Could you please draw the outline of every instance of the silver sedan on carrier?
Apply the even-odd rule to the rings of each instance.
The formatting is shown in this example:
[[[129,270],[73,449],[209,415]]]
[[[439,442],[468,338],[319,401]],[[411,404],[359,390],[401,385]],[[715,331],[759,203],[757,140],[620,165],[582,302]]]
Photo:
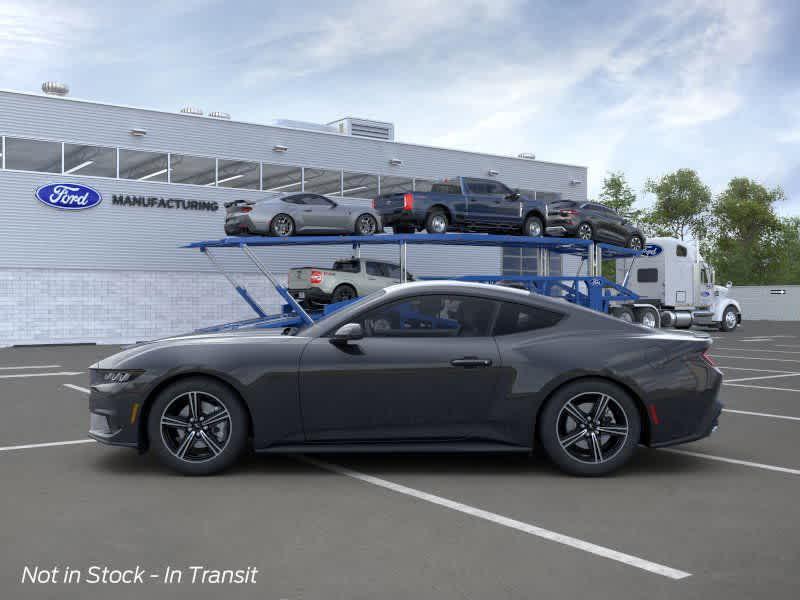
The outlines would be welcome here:
[[[278,237],[285,237],[297,234],[345,234],[372,235],[383,231],[380,214],[369,206],[339,203],[328,197],[311,193],[301,192],[299,193],[278,193],[259,200],[239,200],[225,204],[226,211],[225,230],[226,235],[270,235]]]

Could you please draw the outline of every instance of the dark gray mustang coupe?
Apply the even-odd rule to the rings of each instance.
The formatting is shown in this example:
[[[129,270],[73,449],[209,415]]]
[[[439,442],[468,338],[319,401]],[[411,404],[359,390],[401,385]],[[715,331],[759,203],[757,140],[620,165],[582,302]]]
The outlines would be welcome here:
[[[561,469],[576,475],[605,475],[629,461],[638,443],[653,447],[683,443],[707,436],[715,427],[722,407],[717,398],[722,378],[707,354],[711,341],[699,335],[651,330],[530,292],[496,286],[453,282],[422,282],[392,286],[364,298],[304,328],[280,331],[256,330],[181,336],[135,346],[91,366],[90,436],[104,443],[152,450],[169,466],[186,474],[210,474],[231,466],[248,447],[269,453],[376,452],[529,452],[538,443]]]

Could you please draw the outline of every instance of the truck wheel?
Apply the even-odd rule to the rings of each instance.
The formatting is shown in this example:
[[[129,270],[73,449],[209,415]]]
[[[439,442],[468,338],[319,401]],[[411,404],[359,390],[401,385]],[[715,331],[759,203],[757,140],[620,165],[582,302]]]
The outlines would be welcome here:
[[[577,238],[587,240],[592,240],[594,234],[592,226],[589,223],[585,222],[579,225],[577,231]]]
[[[646,327],[654,329],[658,327],[659,317],[657,310],[654,308],[649,308],[639,308],[635,310],[636,318],[636,322],[637,322]]]
[[[736,311],[733,306],[728,306],[723,313],[723,317],[719,327],[720,331],[726,332],[730,332],[736,329],[738,325],[738,316]]]
[[[539,217],[535,216],[531,216],[526,219],[523,229],[523,235],[531,237],[540,237],[543,235],[544,229],[542,221]]]
[[[335,288],[332,295],[332,301],[333,303],[345,301],[355,299],[357,295],[356,289],[352,286],[348,284],[341,284]]]
[[[635,318],[633,310],[630,307],[624,306],[620,307],[616,307],[612,309],[611,314],[619,319],[628,323],[635,323]]]
[[[428,215],[426,219],[425,228],[428,233],[439,234],[446,233],[449,224],[447,215],[442,209],[433,209]]]
[[[279,237],[288,237],[294,234],[295,229],[295,225],[293,220],[288,214],[281,213],[272,218],[269,229],[272,236]]]

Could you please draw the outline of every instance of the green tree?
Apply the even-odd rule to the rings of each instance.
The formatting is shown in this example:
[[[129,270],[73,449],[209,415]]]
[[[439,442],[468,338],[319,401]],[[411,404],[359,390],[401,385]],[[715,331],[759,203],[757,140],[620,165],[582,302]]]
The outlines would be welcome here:
[[[645,192],[655,194],[656,201],[652,209],[646,214],[645,222],[650,234],[674,236],[684,240],[689,234],[696,239],[701,239],[706,235],[708,211],[712,198],[711,189],[702,182],[694,170],[684,168],[665,175],[657,180],[648,179],[645,185]]]
[[[797,252],[798,224],[796,220],[781,220],[775,213],[773,204],[785,198],[781,188],[769,189],[755,181],[744,177],[732,178],[726,188],[715,200],[711,212],[710,229],[712,234],[704,246],[707,257],[718,273],[720,281],[731,280],[741,284],[787,283],[793,277],[794,263],[792,252]]]
[[[626,180],[623,172],[619,171],[617,172],[608,172],[604,180],[602,190],[599,196],[599,202],[615,211],[619,214],[631,220],[636,221],[640,219],[642,211],[632,208],[637,198],[635,194]]]

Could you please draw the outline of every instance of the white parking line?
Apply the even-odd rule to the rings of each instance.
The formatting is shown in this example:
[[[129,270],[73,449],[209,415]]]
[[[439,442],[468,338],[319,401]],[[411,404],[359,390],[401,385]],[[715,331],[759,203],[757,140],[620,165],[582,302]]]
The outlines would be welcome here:
[[[776,374],[760,376],[752,377],[733,379],[726,380],[725,383],[731,384],[730,383],[747,381],[768,379],[773,378],[782,378],[800,376],[800,373],[787,373],[783,374]]]
[[[15,366],[8,366],[0,367],[0,370],[13,370],[34,369],[57,368],[61,368],[61,365],[53,364],[55,365],[37,365]]]
[[[64,441],[22,445],[12,446],[0,447],[0,452],[47,447],[62,446],[90,443],[95,443],[95,440],[91,439],[80,439],[78,440],[72,440]]]
[[[529,524],[442,497],[353,470],[334,464],[324,462],[301,455],[298,459],[323,469],[440,506],[513,529],[584,551],[653,573],[677,580],[689,577],[690,573],[679,570],[605,547]]]
[[[779,415],[771,413],[764,413],[747,411],[730,409],[723,409],[723,412],[730,413],[752,416],[756,416],[795,421],[800,421],[800,417],[787,416],[783,415]]]
[[[789,468],[741,460],[695,452],[670,448],[663,448],[659,451],[702,458],[738,465],[778,472],[796,475],[800,475],[800,470]]]
[[[786,373],[784,374],[795,373],[793,372],[780,370],[768,369],[760,369],[740,367],[729,366],[725,366],[717,365],[717,368],[722,369],[736,370],[747,371],[759,372],[770,373]]]
[[[735,383],[723,382],[723,385],[728,385],[734,387],[738,387],[758,389],[775,391],[794,392],[800,392],[800,389],[785,388],[777,387],[762,386],[749,384]]]
[[[15,374],[5,375],[0,375],[0,379],[21,378],[35,377],[54,376],[71,376],[85,374],[84,370],[79,372],[60,372],[38,373]]]
[[[72,384],[62,384],[64,387],[72,389],[83,393],[88,394],[90,393],[90,390],[86,388]]]
[[[784,362],[789,362],[800,363],[800,360],[796,359],[791,359],[768,357],[737,356],[726,355],[710,354],[714,358],[729,358],[736,359],[759,360],[763,361]]]
[[[774,350],[769,349],[753,348],[745,348],[727,347],[717,346],[715,349],[727,351],[742,351],[755,352],[768,353],[791,354],[800,354],[800,351]]]

